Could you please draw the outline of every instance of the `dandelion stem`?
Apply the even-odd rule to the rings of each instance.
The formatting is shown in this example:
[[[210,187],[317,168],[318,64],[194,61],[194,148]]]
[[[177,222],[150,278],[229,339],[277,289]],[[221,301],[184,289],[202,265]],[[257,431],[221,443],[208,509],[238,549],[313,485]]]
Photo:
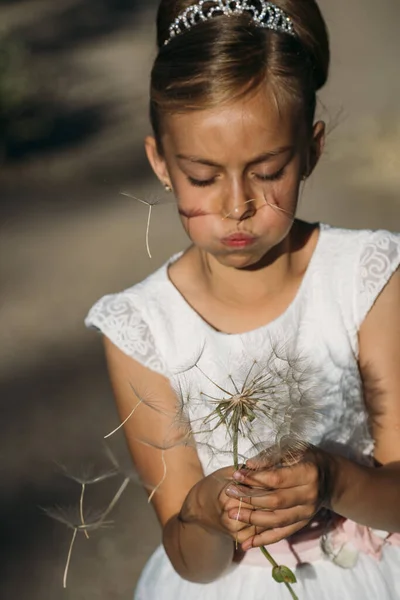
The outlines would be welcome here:
[[[239,432],[238,427],[235,427],[233,431],[232,439],[233,445],[233,458],[234,466],[236,470],[239,468],[238,447],[238,440]]]
[[[293,600],[299,600],[298,596],[297,596],[292,587],[290,583],[284,582],[284,584],[287,588],[289,592],[290,593]]]
[[[265,557],[270,563],[274,568],[279,566],[272,556],[266,548],[267,547],[261,545],[260,550]],[[292,587],[288,582],[284,582],[284,583],[291,595],[293,599],[294,600],[299,600]]]
[[[84,496],[85,494],[86,484],[84,483],[81,484],[82,487],[80,499],[80,510],[81,524],[84,529],[85,526],[84,513],[83,508]],[[84,530],[85,536],[88,540],[89,539],[89,535],[87,531],[88,530]]]
[[[264,546],[263,545],[260,549],[262,553],[267,559],[271,564],[274,568],[275,567],[279,566],[272,556]]]
[[[70,562],[73,548],[77,534],[78,530],[74,528],[74,531],[70,545],[65,568],[63,580],[63,588],[66,589],[67,585],[67,580]]]

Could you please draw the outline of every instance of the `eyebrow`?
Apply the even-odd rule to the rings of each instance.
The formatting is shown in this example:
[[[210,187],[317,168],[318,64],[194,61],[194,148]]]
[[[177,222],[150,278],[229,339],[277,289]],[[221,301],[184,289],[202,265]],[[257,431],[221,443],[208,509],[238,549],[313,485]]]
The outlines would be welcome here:
[[[295,146],[284,146],[276,149],[262,154],[249,161],[248,166],[253,166],[260,163],[266,162],[284,153],[289,152],[293,152]],[[187,161],[195,163],[213,167],[221,168],[224,166],[211,160],[210,160],[195,156],[189,156],[182,154],[177,154],[176,158]]]

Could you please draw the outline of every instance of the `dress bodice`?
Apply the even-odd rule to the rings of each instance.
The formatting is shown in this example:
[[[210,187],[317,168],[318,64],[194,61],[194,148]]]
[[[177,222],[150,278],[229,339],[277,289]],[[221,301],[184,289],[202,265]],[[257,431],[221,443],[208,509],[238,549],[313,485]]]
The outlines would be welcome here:
[[[248,458],[286,435],[293,435],[297,431],[311,443],[361,458],[371,453],[372,442],[368,429],[358,365],[358,331],[367,314],[400,262],[400,236],[384,231],[352,231],[321,225],[318,242],[300,287],[292,303],[277,319],[255,330],[242,334],[229,335],[216,331],[189,305],[170,280],[168,274],[170,261],[142,282],[120,293],[105,296],[94,305],[86,320],[86,324],[99,330],[127,354],[145,366],[169,378],[177,393],[177,416],[184,416],[189,420],[205,475],[232,463],[232,441],[231,430],[220,417],[221,401],[235,401],[239,392],[250,389],[257,400],[254,420],[243,419],[242,429],[245,434],[239,438],[239,459]]]

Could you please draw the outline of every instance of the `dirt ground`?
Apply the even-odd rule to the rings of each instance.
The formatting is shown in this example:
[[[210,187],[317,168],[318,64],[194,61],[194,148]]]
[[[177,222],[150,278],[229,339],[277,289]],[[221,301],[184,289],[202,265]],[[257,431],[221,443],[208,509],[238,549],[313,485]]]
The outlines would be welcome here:
[[[151,234],[152,260],[145,251],[146,207],[120,193],[126,191],[142,198],[165,198],[146,164],[141,141],[148,131],[147,110],[148,73],[153,55],[155,0],[0,0],[0,28],[22,41],[29,52],[28,69],[42,103],[37,119],[49,118],[50,125],[28,142],[9,142],[0,171],[0,263],[1,285],[0,308],[0,428],[1,432],[0,469],[2,480],[0,499],[0,597],[5,600],[130,600],[139,572],[160,538],[158,526],[140,487],[133,480],[113,514],[114,526],[77,539],[71,562],[67,590],[62,590],[62,578],[72,531],[46,517],[43,507],[76,506],[81,487],[63,475],[61,464],[77,476],[90,467],[104,469],[107,460],[102,445],[103,436],[118,423],[104,367],[99,337],[82,326],[87,310],[99,296],[131,285],[159,266],[172,253],[187,245],[172,204],[163,202],[155,208]],[[300,210],[302,217],[352,227],[382,227],[400,231],[400,78],[398,74],[400,5],[397,0],[372,0],[320,0],[333,37],[331,81],[321,95],[320,112],[330,128],[325,156],[305,191]],[[90,487],[86,504],[94,509],[105,506],[122,481],[122,475]],[[122,438],[113,441],[123,472],[131,471]]]

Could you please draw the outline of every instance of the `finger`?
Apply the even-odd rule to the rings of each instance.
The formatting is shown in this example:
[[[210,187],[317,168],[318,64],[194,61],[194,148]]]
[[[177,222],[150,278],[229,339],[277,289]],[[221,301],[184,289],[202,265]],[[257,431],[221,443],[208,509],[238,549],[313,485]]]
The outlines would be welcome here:
[[[229,512],[229,517],[232,519],[251,526],[255,526],[267,530],[282,528],[304,521],[308,521],[314,516],[314,512],[311,508],[300,505],[290,509],[281,510],[274,512],[259,510],[240,509],[240,511],[235,510]]]
[[[303,521],[298,523],[284,527],[262,532],[256,532],[254,536],[248,538],[242,542],[240,542],[243,550],[247,551],[253,548],[264,546],[268,546],[276,543],[291,536],[305,527],[309,521]]]
[[[233,536],[232,536],[237,544],[243,547],[243,544],[247,542],[249,543],[251,548],[252,541],[256,536],[261,534],[264,530],[260,528],[250,527],[246,526],[246,527],[242,529]]]
[[[253,470],[271,469],[279,465],[293,465],[298,463],[308,454],[309,446],[307,445],[301,446],[296,450],[288,450],[282,454],[282,448],[275,446],[271,447],[254,457],[247,460],[244,467]]]
[[[261,470],[258,471],[242,470],[235,472],[233,476],[234,480],[242,484],[250,486],[259,486],[271,489],[282,489],[296,487],[304,485],[308,483],[317,485],[318,481],[318,469],[313,463],[307,462],[303,462],[295,465],[275,469]]]
[[[222,499],[222,509],[226,511],[236,508],[241,505],[247,508],[251,509],[252,505],[250,501],[246,501],[241,495],[237,495],[232,493],[232,497],[226,496],[226,498]]]
[[[228,515],[224,515],[226,516],[221,520],[225,532],[229,534],[238,544],[241,544],[242,542],[252,538],[257,534],[262,533],[263,529],[254,527],[247,524],[239,521],[230,519]]]
[[[232,481],[233,474],[238,470],[233,467],[227,467],[219,470],[211,474],[209,477],[214,480],[223,485],[230,484],[228,483]]]
[[[300,505],[307,505],[316,507],[318,503],[318,491],[315,486],[305,485],[289,489],[284,489],[269,491],[262,488],[258,488],[254,489],[242,486],[236,486],[236,489],[230,489],[230,495],[233,497],[238,497],[242,499],[243,507],[248,508],[252,507],[267,510],[280,510],[294,507]],[[234,508],[232,505],[230,508]]]
[[[242,523],[242,522],[236,519],[230,519],[228,515],[227,515],[221,519],[223,527],[230,535],[236,537],[241,532],[248,529],[248,533],[245,539],[255,534],[255,528],[250,526],[246,523]],[[261,533],[261,528],[260,531]]]

